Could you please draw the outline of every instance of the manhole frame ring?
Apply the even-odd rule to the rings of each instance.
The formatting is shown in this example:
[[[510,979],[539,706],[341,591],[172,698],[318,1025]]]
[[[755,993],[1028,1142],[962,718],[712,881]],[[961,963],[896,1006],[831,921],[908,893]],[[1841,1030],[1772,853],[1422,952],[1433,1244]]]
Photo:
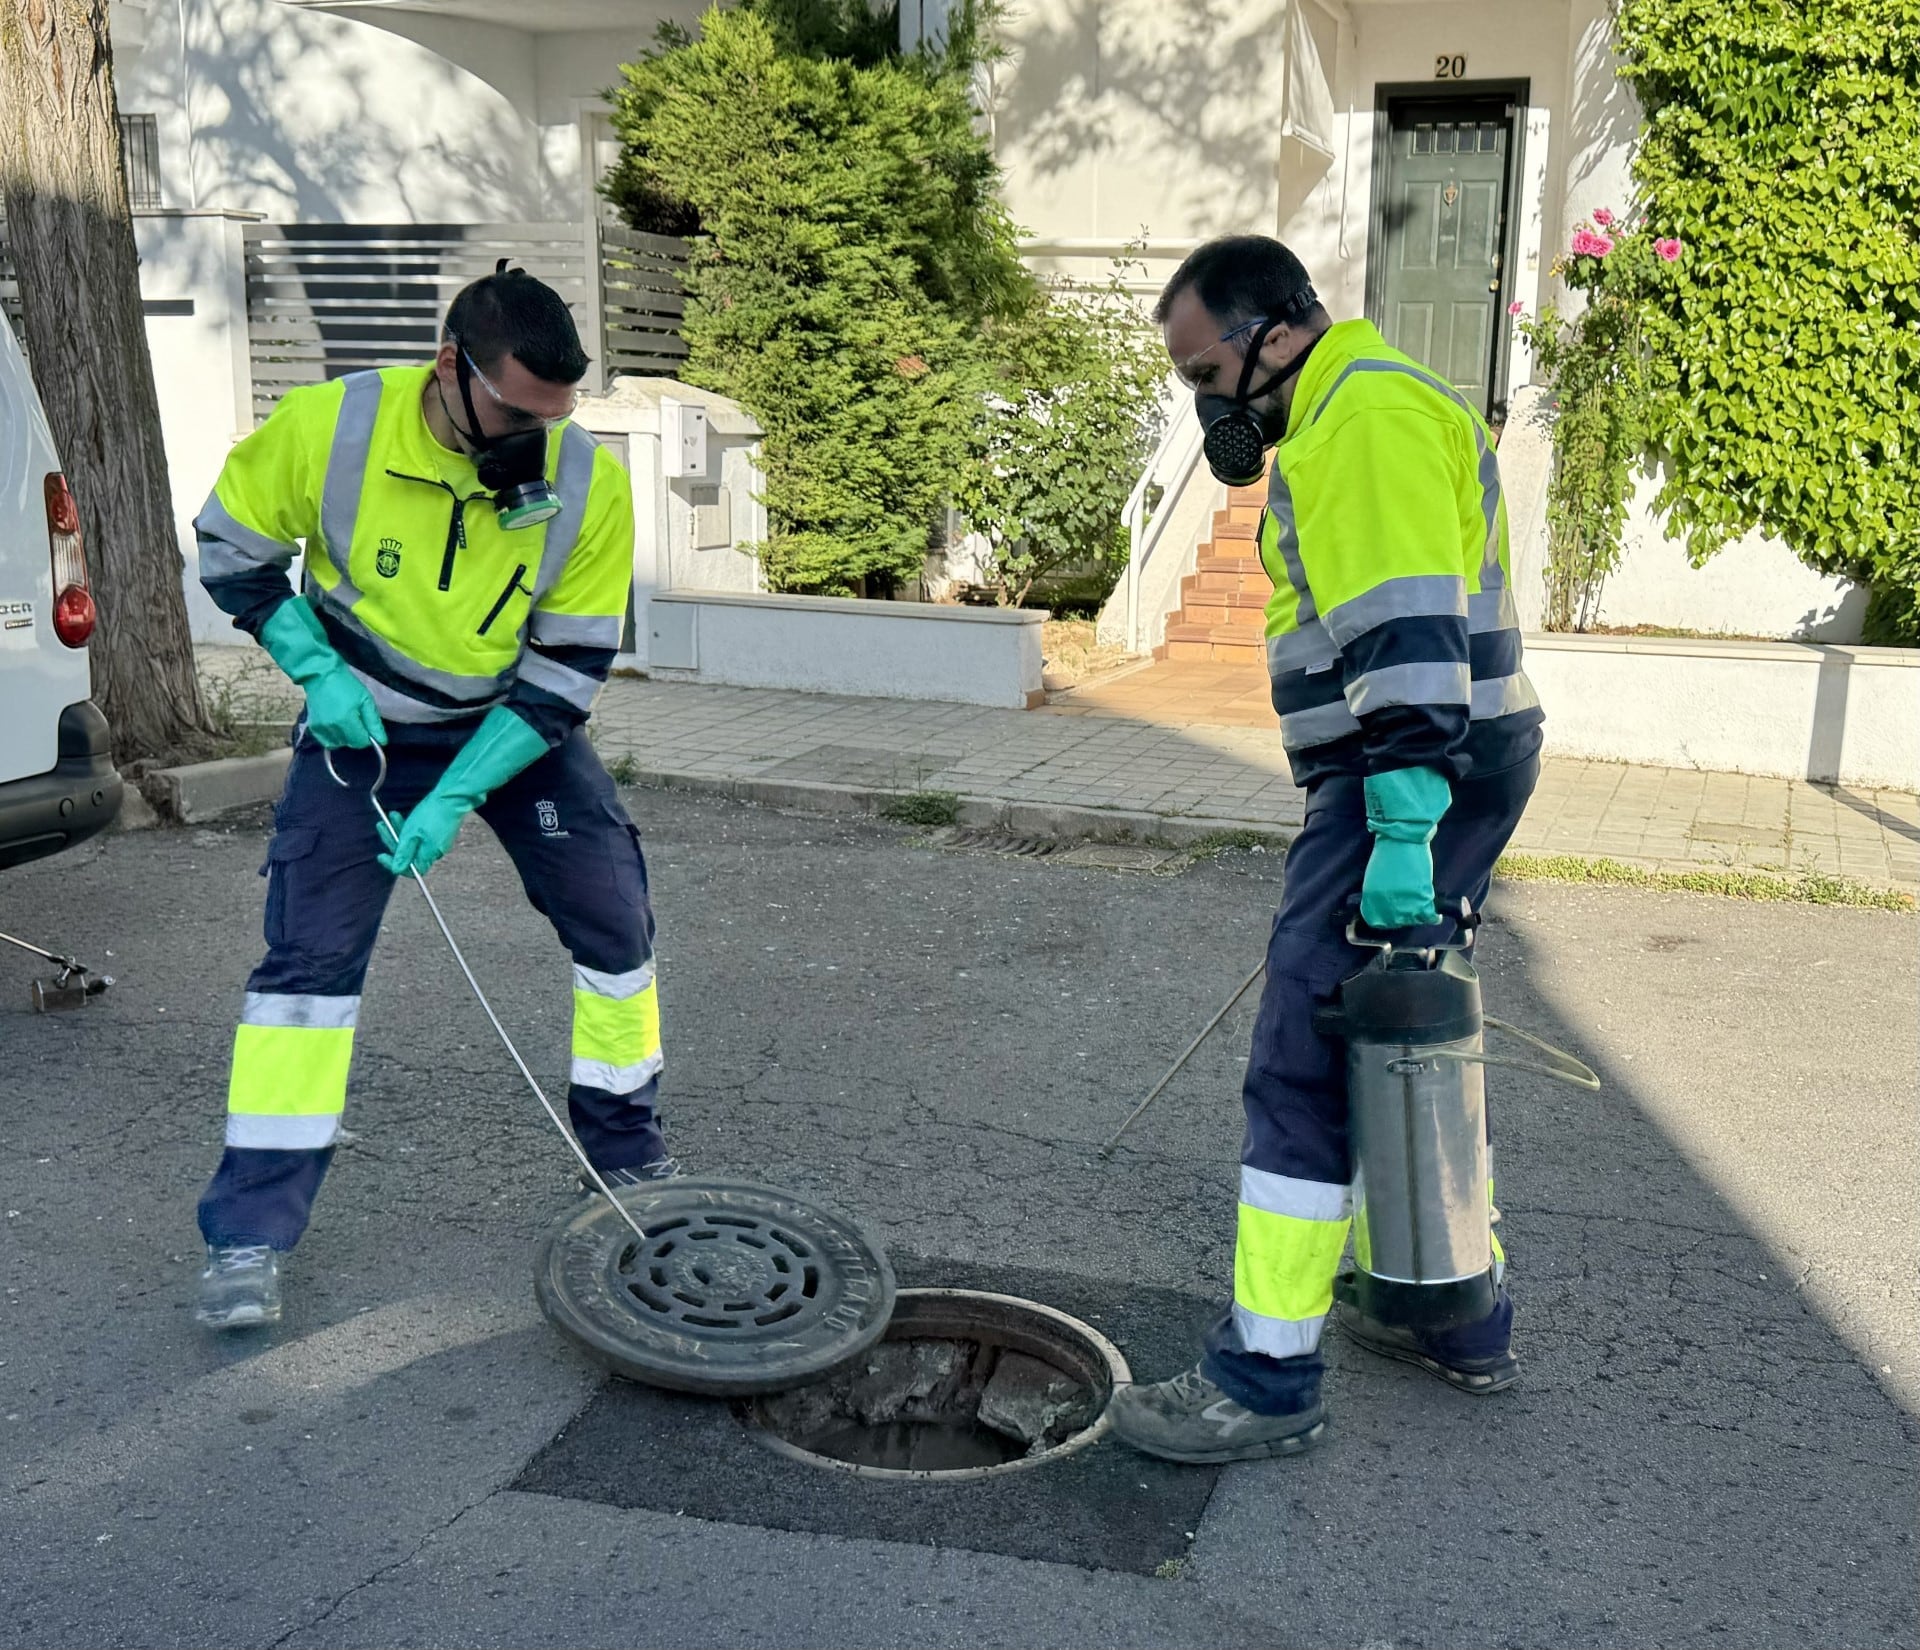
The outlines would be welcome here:
[[[1093,1326],[1043,1302],[986,1290],[938,1287],[898,1288],[890,1330],[902,1304],[923,1301],[986,1302],[1036,1316],[1087,1342],[1108,1373],[1111,1390],[1092,1423],[1046,1451],[993,1465],[946,1470],[885,1468],[844,1461],[806,1449],[777,1434],[761,1419],[761,1406],[767,1394],[738,1402],[743,1429],[761,1448],[811,1467],[824,1468],[870,1480],[928,1484],[960,1483],[1007,1475],[1063,1460],[1099,1442],[1109,1431],[1112,1394],[1133,1380],[1128,1362],[1119,1347]],[[879,1340],[893,1338],[884,1331]]]

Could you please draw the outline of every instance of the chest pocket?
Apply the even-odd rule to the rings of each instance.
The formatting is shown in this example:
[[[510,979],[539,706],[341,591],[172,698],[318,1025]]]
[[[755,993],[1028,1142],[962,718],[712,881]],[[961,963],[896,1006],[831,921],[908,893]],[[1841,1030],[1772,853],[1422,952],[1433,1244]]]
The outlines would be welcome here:
[[[463,676],[495,676],[512,665],[518,653],[520,633],[535,592],[533,574],[546,535],[543,527],[508,534],[497,527],[489,492],[462,494],[442,479],[390,469],[385,472],[383,510],[371,495],[360,513],[368,525],[355,544],[356,583],[363,597],[357,615],[418,663]]]
[[[534,592],[523,582],[529,566],[522,562],[514,570],[513,574],[477,628],[477,634],[485,636],[517,595],[525,596],[530,602]],[[512,628],[517,634],[518,626],[517,621]]]

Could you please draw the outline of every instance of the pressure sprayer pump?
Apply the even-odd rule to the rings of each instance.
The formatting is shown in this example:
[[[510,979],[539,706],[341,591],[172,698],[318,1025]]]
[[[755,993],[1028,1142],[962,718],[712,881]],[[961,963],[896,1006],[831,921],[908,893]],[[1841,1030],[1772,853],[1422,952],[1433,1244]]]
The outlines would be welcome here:
[[[1351,919],[1348,942],[1375,948],[1376,956],[1340,986],[1338,1006],[1316,1014],[1316,1029],[1346,1041],[1355,1269],[1340,1276],[1337,1297],[1376,1321],[1426,1332],[1478,1321],[1495,1308],[1498,1274],[1494,1259],[1484,1068],[1490,1065],[1522,1070],[1591,1090],[1601,1085],[1593,1072],[1570,1055],[1483,1012],[1479,979],[1467,957],[1480,916],[1462,899],[1454,942],[1413,947]],[[1503,1031],[1544,1054],[1550,1064],[1484,1053],[1483,1030]]]

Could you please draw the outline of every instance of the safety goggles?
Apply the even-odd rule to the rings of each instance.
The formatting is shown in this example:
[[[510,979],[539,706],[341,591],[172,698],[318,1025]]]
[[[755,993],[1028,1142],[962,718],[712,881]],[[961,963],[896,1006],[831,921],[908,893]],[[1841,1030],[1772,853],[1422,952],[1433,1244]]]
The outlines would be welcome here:
[[[1201,387],[1190,375],[1197,366],[1222,345],[1230,343],[1249,334],[1266,324],[1267,316],[1258,316],[1224,333],[1213,343],[1176,366],[1176,374],[1189,389],[1197,389]]]
[[[578,406],[579,390],[571,391],[566,412],[551,416],[536,414],[509,403],[479,366],[465,346],[460,343],[461,354],[473,376],[478,380],[494,402],[503,417],[517,428],[528,430],[538,429],[551,430],[566,422]]]

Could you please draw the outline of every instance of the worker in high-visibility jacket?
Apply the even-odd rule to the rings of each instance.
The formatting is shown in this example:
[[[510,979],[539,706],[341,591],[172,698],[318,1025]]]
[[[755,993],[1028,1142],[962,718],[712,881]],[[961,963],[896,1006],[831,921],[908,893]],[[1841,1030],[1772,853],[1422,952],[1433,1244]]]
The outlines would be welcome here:
[[[199,1320],[215,1328],[271,1322],[280,1316],[279,1256],[300,1238],[339,1137],[363,979],[395,878],[426,870],[451,848],[464,817],[478,811],[509,853],[532,904],[550,919],[574,961],[570,1117],[589,1158],[610,1182],[631,1183],[676,1173],[653,1108],[662,1060],[646,871],[637,835],[587,737],[584,724],[620,643],[632,571],[633,513],[629,480],[611,453],[569,420],[588,361],[563,300],[536,278],[503,267],[454,298],[433,364],[368,372],[290,391],[264,424],[235,446],[196,525],[202,583],[306,694],[267,858],[266,956],[250,977],[233,1046],[224,1156],[198,1207],[209,1258],[200,1279]],[[379,744],[389,765],[381,796],[398,836],[382,831],[370,801]],[[293,593],[287,568],[305,544],[304,594]]]
[[[1344,1046],[1313,1028],[1314,1013],[1369,956],[1344,937],[1353,904],[1367,924],[1418,944],[1452,939],[1435,899],[1479,905],[1537,779],[1543,715],[1523,669],[1496,452],[1481,415],[1442,377],[1394,349],[1364,320],[1331,323],[1298,259],[1276,240],[1248,235],[1204,244],[1172,276],[1155,311],[1175,370],[1194,393],[1211,469],[1229,484],[1250,485],[1271,469],[1259,553],[1274,586],[1265,629],[1273,700],[1294,778],[1306,790],[1305,825],[1290,847],[1243,1094],[1246,1112],[1232,1305],[1209,1333],[1200,1365],[1169,1380],[1122,1389],[1110,1411],[1119,1436],[1147,1453],[1178,1461],[1216,1461],[1295,1453],[1322,1434],[1320,1339],[1351,1219]],[[1479,1323],[1424,1337],[1341,1310],[1342,1330],[1370,1350],[1416,1364],[1469,1394],[1493,1393],[1513,1382],[1512,1305],[1502,1282],[1493,1314]]]

